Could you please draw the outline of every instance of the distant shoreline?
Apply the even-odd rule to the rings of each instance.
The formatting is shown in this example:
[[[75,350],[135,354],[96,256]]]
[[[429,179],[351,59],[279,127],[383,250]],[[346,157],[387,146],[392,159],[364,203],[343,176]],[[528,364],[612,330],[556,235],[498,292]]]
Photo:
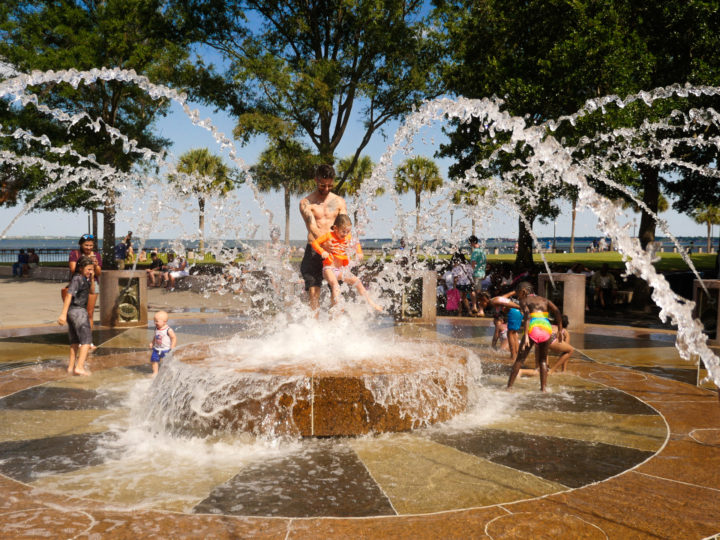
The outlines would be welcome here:
[[[14,236],[0,239],[0,250],[15,250],[32,248],[37,249],[73,249],[77,247],[78,237],[60,236]],[[497,250],[502,253],[514,253],[517,238],[486,238],[485,245],[488,250]],[[205,245],[210,249],[214,242],[220,241],[225,248],[239,248],[244,245],[253,247],[267,243],[268,239],[239,240],[231,239],[218,240],[206,240]],[[368,249],[399,249],[399,241],[393,242],[391,238],[361,238],[362,246]],[[539,245],[543,248],[550,248],[554,242],[557,250],[569,252],[571,237],[564,236],[550,237],[544,236],[539,238]],[[144,241],[144,248],[149,249],[157,248],[163,250],[168,250],[177,244],[178,240],[165,238],[149,238]],[[680,245],[687,248],[692,243],[695,250],[707,248],[707,237],[697,236],[679,236],[678,240]],[[585,251],[593,241],[597,241],[600,237],[583,236],[575,238],[575,252]],[[662,247],[672,249],[673,243],[668,237],[657,237],[655,241],[661,243]],[[179,242],[187,249],[197,249],[198,241],[184,241]],[[305,246],[306,240],[290,240],[290,246],[301,248]],[[712,246],[717,248],[718,242],[717,238],[713,238]],[[460,248],[467,251],[468,245],[461,245]],[[99,246],[102,247],[102,239],[99,239]],[[137,240],[133,243],[138,248]]]

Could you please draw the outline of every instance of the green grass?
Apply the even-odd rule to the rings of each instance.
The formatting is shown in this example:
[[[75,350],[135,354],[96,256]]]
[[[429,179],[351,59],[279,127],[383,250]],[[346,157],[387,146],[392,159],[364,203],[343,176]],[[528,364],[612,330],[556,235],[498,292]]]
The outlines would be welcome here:
[[[593,270],[599,269],[606,262],[611,269],[624,269],[624,264],[619,253],[615,252],[602,252],[598,253],[571,253],[544,254],[548,264],[555,265],[570,266],[576,263],[580,263]],[[688,271],[689,267],[678,253],[658,253],[659,260],[655,265],[656,269],[661,272]],[[698,271],[713,270],[715,263],[716,254],[691,254],[691,259]],[[499,263],[503,262],[512,264],[515,260],[515,254],[506,254],[502,255],[487,255],[488,263]],[[536,264],[542,264],[542,258],[536,253],[533,258]]]
[[[551,266],[556,265],[564,267],[568,267],[576,263],[580,263],[592,270],[597,270],[606,262],[611,269],[624,269],[624,264],[620,255],[616,252],[603,252],[599,253],[579,253],[571,254],[567,253],[545,254],[546,259]],[[658,253],[659,261],[654,265],[658,271],[665,272],[688,271],[688,267],[679,254],[675,253]],[[714,270],[716,254],[696,254],[691,254],[691,258],[698,271]],[[505,254],[501,255],[488,255],[487,259],[489,264],[506,263],[513,264],[515,260],[515,254]],[[219,264],[209,253],[203,261],[191,259],[190,264],[204,264],[215,265]],[[40,263],[42,266],[57,267],[67,267],[67,262]],[[543,265],[540,255],[535,254],[533,258],[536,264]],[[137,268],[144,268],[149,265],[149,261],[145,263],[139,263]],[[293,257],[290,261],[299,264],[301,257]],[[166,263],[165,254],[161,254],[160,258]],[[5,266],[9,266],[13,263],[0,263]],[[440,257],[447,260],[450,255]],[[243,260],[242,256],[238,260]]]

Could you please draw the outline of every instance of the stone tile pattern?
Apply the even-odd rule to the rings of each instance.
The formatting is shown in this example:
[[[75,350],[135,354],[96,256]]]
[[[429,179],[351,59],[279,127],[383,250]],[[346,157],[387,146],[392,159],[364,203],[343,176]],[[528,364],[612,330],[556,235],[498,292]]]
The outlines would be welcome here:
[[[28,534],[53,537],[61,530],[63,536],[131,538],[152,535],[180,538],[319,538],[399,538],[538,537],[637,538],[700,538],[720,532],[720,478],[719,409],[716,394],[649,374],[631,378],[623,367],[574,361],[570,368],[574,374],[620,391],[580,391],[573,401],[553,396],[540,406],[547,414],[582,415],[601,409],[616,415],[653,418],[657,411],[668,424],[670,437],[653,458],[653,451],[594,441],[528,433],[513,429],[486,429],[450,435],[436,432],[423,440],[479,460],[516,470],[571,488],[528,501],[507,502],[475,509],[439,512],[434,514],[394,516],[392,502],[371,474],[363,473],[363,463],[349,447],[336,444],[288,459],[286,463],[265,464],[245,470],[216,489],[195,507],[196,514],[169,514],[153,511],[120,512],[98,502],[35,491],[25,483],[36,474],[62,474],[92,460],[99,433],[60,435],[0,443],[0,459],[4,476],[0,476],[0,533],[9,538]],[[62,366],[49,364],[13,370],[0,378],[0,394],[11,398],[0,405],[5,414],[43,414],[50,402],[67,400],[63,414],[72,414],[107,405],[107,397],[76,390],[21,392],[64,377]],[[135,355],[116,354],[93,361],[93,369],[138,365]],[[295,484],[286,491],[251,493],[251,487],[266,482],[268,487],[285,486],[286,476],[277,475],[280,469],[295,471]],[[280,503],[292,489],[299,494],[294,513]],[[228,507],[237,492],[248,496],[239,498],[248,509]],[[596,464],[595,469],[570,472],[582,461]],[[252,504],[257,509],[279,518],[251,517]],[[344,516],[352,517],[329,519],[296,519],[302,516]],[[310,500],[319,485],[325,488],[320,498]],[[624,393],[639,398],[643,403],[620,397]],[[361,504],[352,507],[351,499],[358,499]],[[66,460],[73,453],[78,459]],[[379,517],[351,518],[358,515]]]

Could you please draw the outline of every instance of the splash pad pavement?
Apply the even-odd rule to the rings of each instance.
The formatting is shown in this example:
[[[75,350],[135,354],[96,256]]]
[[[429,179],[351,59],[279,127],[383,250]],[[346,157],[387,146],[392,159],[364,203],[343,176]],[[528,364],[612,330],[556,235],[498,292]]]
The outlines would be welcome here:
[[[387,339],[420,340],[444,347],[468,349],[482,359],[482,387],[469,410],[446,422],[410,431],[352,437],[266,439],[223,433],[203,438],[173,436],[153,430],[137,418],[150,385],[146,345],[149,329],[95,330],[99,350],[91,359],[91,378],[66,378],[64,334],[51,327],[2,329],[3,355],[0,376],[0,483],[4,495],[0,501],[0,529],[3,537],[129,538],[133,537],[252,538],[470,538],[474,537],[703,538],[720,532],[720,410],[716,393],[642,370],[649,362],[672,364],[672,334],[622,327],[587,326],[586,332],[572,335],[577,351],[568,372],[550,378],[550,393],[541,396],[536,379],[521,379],[512,393],[503,392],[508,367],[504,356],[488,348],[492,330],[486,320],[441,319],[436,326],[383,324],[375,330]],[[201,318],[194,314],[178,314],[170,321],[184,344],[243,333],[244,320],[219,313]]]

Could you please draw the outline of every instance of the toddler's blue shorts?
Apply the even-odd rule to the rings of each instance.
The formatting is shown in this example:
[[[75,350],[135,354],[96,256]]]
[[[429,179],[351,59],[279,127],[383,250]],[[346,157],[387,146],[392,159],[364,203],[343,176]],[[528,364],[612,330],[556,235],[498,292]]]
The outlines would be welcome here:
[[[161,350],[153,349],[150,362],[160,362],[166,355],[166,354],[170,352],[169,350]]]

